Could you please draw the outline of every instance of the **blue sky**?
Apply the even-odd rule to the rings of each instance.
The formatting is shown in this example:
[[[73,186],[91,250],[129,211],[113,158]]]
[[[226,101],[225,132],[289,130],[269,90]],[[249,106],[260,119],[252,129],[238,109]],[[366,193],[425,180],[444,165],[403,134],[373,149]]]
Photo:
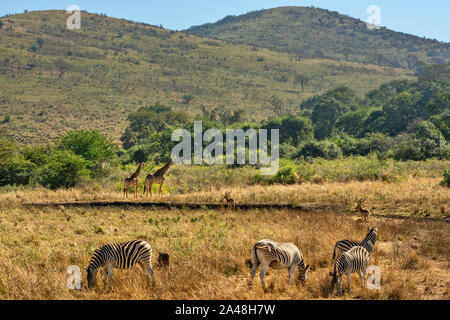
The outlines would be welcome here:
[[[168,29],[179,30],[204,23],[217,21],[227,15],[238,15],[253,10],[266,9],[281,6],[313,6],[327,9],[351,16],[366,21],[369,15],[365,12],[369,5],[377,5],[381,10],[381,25],[393,30],[450,42],[450,21],[448,17],[450,10],[450,0],[367,0],[324,0],[310,1],[288,0],[146,0],[129,0],[125,1],[101,0],[72,0],[68,1],[46,0],[2,0],[0,4],[0,16],[12,13],[20,13],[26,10],[66,9],[70,5],[77,5],[83,10],[96,13],[105,13],[109,16],[121,18],[163,26]]]

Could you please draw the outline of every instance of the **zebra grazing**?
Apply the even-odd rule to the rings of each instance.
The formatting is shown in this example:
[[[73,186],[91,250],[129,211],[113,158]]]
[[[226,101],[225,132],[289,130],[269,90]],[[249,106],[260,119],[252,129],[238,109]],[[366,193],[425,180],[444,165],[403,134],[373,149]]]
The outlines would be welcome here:
[[[369,254],[373,252],[376,240],[377,240],[377,226],[372,228],[368,228],[368,232],[366,236],[363,240],[359,242],[354,240],[345,239],[337,241],[334,247],[333,252],[333,261],[336,256],[343,252],[347,251],[353,247],[357,246],[361,246],[368,250]]]
[[[152,250],[150,244],[142,240],[131,240],[131,241],[120,243],[113,243],[107,244],[95,251],[87,269],[87,277],[88,287],[91,288],[96,285],[96,278],[97,272],[100,267],[104,267],[104,284],[106,288],[107,277],[109,277],[109,289],[111,289],[112,278],[113,274],[113,268],[126,269],[133,267],[135,264],[139,263],[145,272],[148,272],[152,277],[154,287],[155,285],[155,280],[154,271],[151,265],[151,260]]]
[[[251,279],[248,286],[251,288],[255,274],[260,264],[262,265],[260,276],[262,285],[265,292],[267,291],[265,284],[264,277],[269,267],[269,266],[274,269],[289,269],[289,273],[288,284],[290,284],[292,276],[299,265],[300,267],[298,280],[304,283],[306,282],[309,265],[305,265],[303,256],[300,250],[292,243],[280,243],[270,240],[264,239],[255,243],[252,249],[252,262]]]
[[[358,272],[361,278],[362,286],[363,288],[365,283],[366,270],[368,266],[369,262],[370,255],[368,251],[364,247],[360,246],[355,246],[349,250],[340,254],[334,264],[333,271],[329,273],[332,278],[331,281],[331,289],[333,293],[337,282],[339,286],[340,295],[342,295],[342,278],[343,274],[347,274],[347,279],[349,291],[350,293],[351,289],[350,285],[351,279],[351,273]]]

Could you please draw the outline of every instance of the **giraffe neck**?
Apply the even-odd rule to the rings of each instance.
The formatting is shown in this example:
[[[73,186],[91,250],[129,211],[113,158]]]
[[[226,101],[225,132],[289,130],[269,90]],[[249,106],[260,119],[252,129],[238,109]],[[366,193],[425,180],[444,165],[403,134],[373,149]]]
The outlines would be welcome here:
[[[169,159],[169,160],[162,168],[157,171],[159,171],[157,175],[158,176],[163,176],[165,174],[172,164],[172,159]]]
[[[137,178],[135,177],[139,176],[141,170],[142,164],[143,163],[140,163],[136,171],[136,172],[131,175],[131,178]]]

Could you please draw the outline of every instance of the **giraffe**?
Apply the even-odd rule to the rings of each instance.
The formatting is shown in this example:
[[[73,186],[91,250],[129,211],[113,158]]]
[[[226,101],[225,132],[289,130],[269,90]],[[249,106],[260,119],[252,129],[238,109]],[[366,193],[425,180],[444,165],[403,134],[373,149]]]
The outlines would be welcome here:
[[[164,175],[173,163],[172,157],[164,166],[157,170],[152,174],[148,174],[146,178],[145,177],[145,182],[143,194],[146,194],[148,197],[149,191],[151,196],[152,194],[151,190],[154,183],[158,183],[160,185],[159,188],[159,193],[161,196],[162,190],[162,186],[164,182]]]
[[[141,162],[138,167],[136,171],[129,177],[124,179],[124,194],[127,198],[128,196],[128,189],[131,184],[133,184],[134,188],[134,193],[135,199],[137,196],[137,190],[139,177],[142,167],[144,167],[147,165],[143,162]]]

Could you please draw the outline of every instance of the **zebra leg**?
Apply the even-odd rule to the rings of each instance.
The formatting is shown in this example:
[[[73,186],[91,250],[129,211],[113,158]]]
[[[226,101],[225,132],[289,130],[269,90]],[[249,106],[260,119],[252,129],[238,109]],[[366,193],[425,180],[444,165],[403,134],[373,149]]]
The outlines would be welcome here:
[[[252,286],[253,280],[255,276],[257,270],[259,266],[259,262],[252,262],[251,278],[249,283],[248,285],[250,289]]]
[[[267,292],[266,286],[265,284],[264,277],[269,267],[269,265],[263,265],[260,273],[261,282],[263,287],[264,292]]]
[[[140,264],[143,270],[147,275],[147,279],[149,279],[149,274],[152,278],[152,283],[153,287],[156,287],[155,274],[155,273],[150,263],[142,261]]]
[[[289,271],[288,284],[292,283],[291,282],[291,280],[292,276],[297,268],[298,265],[294,265],[290,267]]]
[[[362,288],[366,287],[365,286],[365,272],[363,271],[359,271],[359,272],[361,279]]]
[[[342,295],[343,287],[342,289],[343,285],[342,283],[343,281],[343,277],[342,275],[338,278],[339,290],[339,294]]]
[[[347,278],[348,286],[349,294],[351,291],[351,273],[349,273],[351,272],[347,273]]]
[[[105,275],[104,284],[106,288],[106,283],[108,277],[109,280],[109,290],[111,290],[112,286],[113,269],[113,265],[112,264],[108,264],[105,269]]]

